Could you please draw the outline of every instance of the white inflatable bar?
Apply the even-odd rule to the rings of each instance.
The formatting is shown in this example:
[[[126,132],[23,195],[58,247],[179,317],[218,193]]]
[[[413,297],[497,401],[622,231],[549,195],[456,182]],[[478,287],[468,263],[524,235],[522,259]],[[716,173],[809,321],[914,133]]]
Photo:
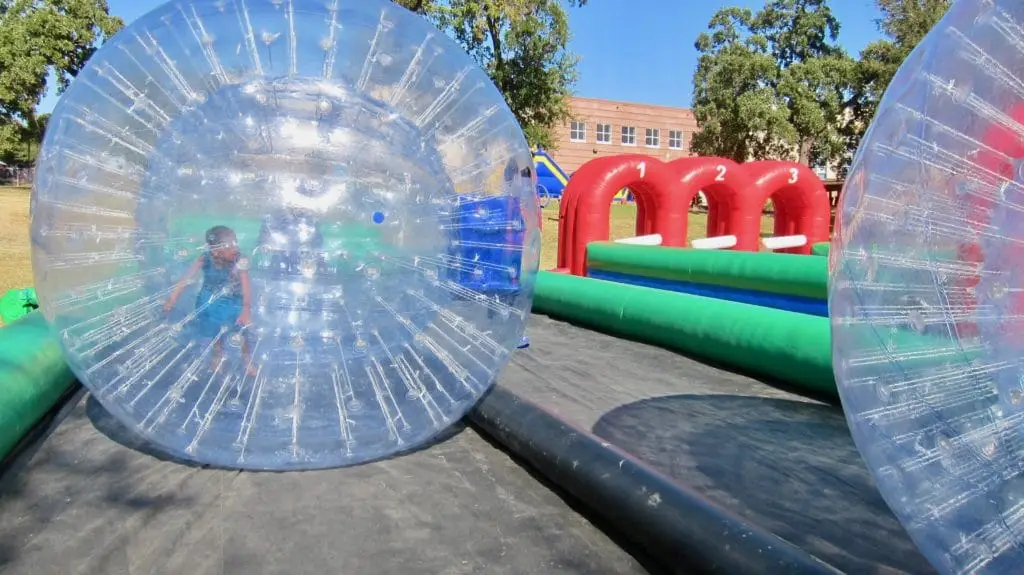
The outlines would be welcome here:
[[[661,234],[651,234],[647,235],[637,236],[615,240],[615,243],[629,244],[633,245],[660,246],[663,240]]]
[[[699,249],[726,249],[734,247],[737,243],[737,239],[735,235],[726,235],[724,236],[718,236],[694,239],[691,243],[692,248]]]
[[[801,247],[807,244],[807,237],[804,235],[791,235],[789,236],[775,236],[762,238],[762,243],[765,248],[769,250],[775,250]]]

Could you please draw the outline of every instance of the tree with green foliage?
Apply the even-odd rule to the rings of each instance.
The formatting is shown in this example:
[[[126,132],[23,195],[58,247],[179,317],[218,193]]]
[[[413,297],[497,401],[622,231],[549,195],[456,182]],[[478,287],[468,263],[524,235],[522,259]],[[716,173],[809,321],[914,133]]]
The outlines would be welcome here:
[[[11,142],[12,150],[3,156],[2,160],[11,165],[29,165],[33,163],[42,141],[50,115],[49,113],[34,115],[23,124],[15,122],[11,124],[16,132],[13,137],[17,138],[17,142]]]
[[[709,24],[709,31],[698,36],[695,45],[700,55],[693,78],[693,114],[701,128],[691,141],[691,150],[704,156],[722,156],[739,162],[788,157],[795,152],[799,161],[810,165],[841,161],[844,152],[843,119],[854,63],[838,44],[840,24],[825,0],[770,0],[760,11],[741,8],[724,8],[715,13]]]
[[[837,43],[840,27],[826,0],[769,0],[761,11],[733,7],[718,10],[709,23],[709,31],[701,34],[695,44],[700,55],[694,77],[693,113],[702,129],[691,140],[691,150],[697,154],[723,156],[739,161],[796,156],[801,162],[814,165],[841,161],[845,153],[844,120],[855,63]]]
[[[394,0],[398,4],[423,15],[456,41],[488,72],[522,126],[530,144],[551,148],[555,141],[555,129],[571,117],[569,97],[576,78],[577,57],[567,50],[570,33],[565,6],[582,7],[588,0]]]
[[[0,159],[17,162],[30,161],[41,138],[45,120],[36,116],[36,108],[50,87],[50,81],[55,79],[58,92],[65,90],[102,41],[116,33],[123,25],[120,18],[110,16],[106,0],[0,0]]]
[[[899,67],[917,45],[946,12],[950,6],[952,0],[875,0],[882,16],[876,23],[884,38],[868,45],[861,53],[855,69],[851,107],[853,121],[848,124],[846,132],[848,150],[852,152],[856,150],[867,127],[874,116],[884,93]]]

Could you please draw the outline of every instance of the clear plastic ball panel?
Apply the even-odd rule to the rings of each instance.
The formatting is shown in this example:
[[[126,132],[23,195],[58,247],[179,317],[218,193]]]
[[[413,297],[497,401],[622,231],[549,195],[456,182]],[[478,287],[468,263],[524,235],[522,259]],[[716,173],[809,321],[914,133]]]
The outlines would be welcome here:
[[[856,157],[844,191],[832,261],[830,304],[836,377],[851,430],[885,498],[930,561],[944,573],[1017,573],[1024,564],[1024,369],[1024,281],[1024,183],[1019,165],[1024,156],[1024,86],[1018,75],[1024,67],[1024,6],[1018,2],[967,0],[958,2],[908,59],[895,78]]]
[[[38,165],[32,207],[33,254],[39,297],[77,376],[117,418],[178,456],[218,465],[271,469],[310,468],[359,463],[419,446],[459,418],[485,393],[518,344],[528,315],[540,244],[531,155],[513,115],[489,80],[456,45],[417,16],[381,0],[353,2],[183,2],[165,5],[132,24],[100,49],[61,101],[50,122]],[[179,294],[174,287],[194,270]],[[242,317],[247,293],[251,317]]]

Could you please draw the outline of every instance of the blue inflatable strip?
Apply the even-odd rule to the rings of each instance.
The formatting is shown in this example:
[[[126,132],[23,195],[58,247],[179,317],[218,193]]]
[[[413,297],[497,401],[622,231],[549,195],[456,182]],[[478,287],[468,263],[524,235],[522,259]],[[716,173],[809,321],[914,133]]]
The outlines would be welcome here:
[[[683,293],[767,307],[809,315],[828,317],[827,300],[722,286],[662,279],[598,270],[588,269],[588,277],[596,279]]]

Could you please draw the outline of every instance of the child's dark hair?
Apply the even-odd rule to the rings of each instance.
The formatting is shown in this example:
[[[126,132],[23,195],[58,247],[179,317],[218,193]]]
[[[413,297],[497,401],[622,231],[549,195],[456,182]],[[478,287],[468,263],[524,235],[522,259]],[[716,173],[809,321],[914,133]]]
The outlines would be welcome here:
[[[207,245],[211,248],[221,247],[230,241],[235,239],[235,233],[231,228],[221,225],[210,228],[206,233],[206,239]]]

